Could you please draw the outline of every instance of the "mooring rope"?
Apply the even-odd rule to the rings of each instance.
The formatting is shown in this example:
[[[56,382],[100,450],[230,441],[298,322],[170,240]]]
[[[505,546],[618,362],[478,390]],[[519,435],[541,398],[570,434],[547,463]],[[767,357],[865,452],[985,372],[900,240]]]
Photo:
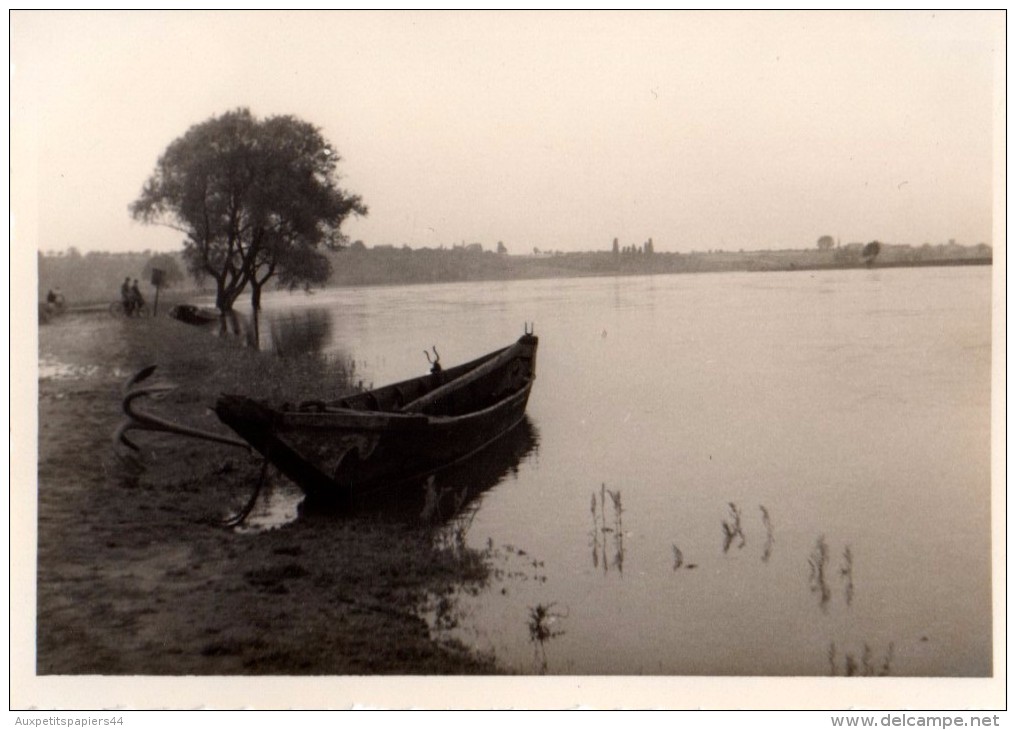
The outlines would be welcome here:
[[[227,527],[236,527],[242,524],[253,510],[266,479],[270,462],[266,454],[263,462],[259,478],[256,487],[248,501],[238,513],[226,519],[219,521],[221,525]]]

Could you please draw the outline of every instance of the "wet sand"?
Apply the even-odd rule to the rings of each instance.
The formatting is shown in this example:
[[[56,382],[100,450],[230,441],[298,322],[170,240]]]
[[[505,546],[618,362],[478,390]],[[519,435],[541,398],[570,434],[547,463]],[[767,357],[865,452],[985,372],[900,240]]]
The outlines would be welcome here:
[[[102,314],[69,314],[40,327],[37,612],[37,675],[261,675],[472,674],[496,671],[489,658],[473,656],[459,646],[435,641],[417,611],[427,595],[447,594],[457,585],[486,581],[487,568],[481,556],[435,539],[434,529],[374,518],[308,513],[271,531],[232,530],[215,523],[245,501],[256,481],[260,463],[241,449],[142,432],[133,437],[143,448],[143,459],[116,458],[110,438],[120,419],[121,388],[127,373],[154,360],[181,388],[151,408],[206,428],[221,428],[206,408],[220,389],[257,388],[255,373],[266,358],[171,320],[116,320]],[[302,389],[321,393],[310,366],[289,366]]]

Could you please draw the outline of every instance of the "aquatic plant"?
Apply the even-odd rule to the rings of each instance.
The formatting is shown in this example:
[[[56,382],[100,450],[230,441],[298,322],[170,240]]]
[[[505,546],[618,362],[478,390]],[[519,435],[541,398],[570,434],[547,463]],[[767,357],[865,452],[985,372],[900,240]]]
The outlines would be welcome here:
[[[596,491],[592,493],[590,509],[593,518],[592,543],[592,555],[594,568],[602,565],[605,574],[612,565],[622,574],[625,551],[622,513],[624,512],[620,490],[613,491],[606,488],[605,483],[601,483],[598,507]],[[607,552],[607,534],[612,534],[614,550],[613,559],[608,561]],[[613,520],[611,525],[607,525],[607,499],[609,495],[613,512]]]
[[[824,537],[819,535],[808,561],[810,572],[809,584],[813,593],[818,593],[820,597],[820,607],[826,611],[831,594],[826,578],[826,566],[828,562],[829,550]]]
[[[721,523],[724,534],[724,540],[723,553],[728,552],[735,538],[740,538],[738,549],[745,547],[746,541],[741,522],[741,514],[739,509],[734,502],[729,502],[728,505],[731,522],[725,520]]]
[[[683,554],[681,550],[676,545],[672,545],[672,547],[674,558],[674,563],[673,570],[677,570],[683,566],[684,562]]]
[[[866,641],[863,645],[863,650],[861,660],[861,665],[864,671],[865,676],[871,676],[874,672],[874,667],[872,661],[872,652],[869,645]]]
[[[766,530],[766,540],[762,557],[762,562],[767,562],[771,556],[773,547],[775,540],[773,527],[769,513],[765,506],[761,505],[759,508],[761,512],[763,524]]]
[[[529,632],[530,640],[533,644],[537,662],[541,673],[545,673],[547,669],[547,660],[545,644],[552,639],[565,633],[563,629],[553,626],[560,620],[567,617],[568,613],[562,613],[552,610],[557,602],[546,604],[540,603],[528,608],[528,618],[527,627]]]
[[[848,606],[851,606],[854,593],[853,568],[853,558],[851,549],[848,544],[843,551],[843,564],[839,571],[842,578],[846,583],[845,588],[845,599]]]
[[[624,542],[624,533],[622,515],[624,511],[622,505],[621,492],[607,490],[607,494],[611,497],[611,501],[614,509],[614,564],[619,573],[623,575],[623,564],[625,555]]]
[[[845,676],[849,677],[857,675],[858,664],[856,660],[852,654],[847,654],[845,661]]]
[[[674,560],[673,570],[676,571],[682,568],[689,570],[697,568],[697,564],[692,562],[686,562],[683,552],[676,544],[671,544]]]
[[[849,677],[858,676],[871,677],[891,675],[895,647],[891,641],[887,646],[885,653],[880,661],[876,661],[873,650],[869,644],[865,642],[859,657],[852,653],[846,651],[843,661],[843,676]],[[830,666],[831,676],[837,676],[839,672],[835,643],[831,643],[826,653]]]
[[[621,494],[619,490],[617,491],[606,490],[607,493],[611,498],[614,507],[615,519],[619,521],[623,510],[622,505]]]
[[[888,676],[891,672],[891,665],[894,655],[894,642],[889,642],[886,654],[880,667],[878,672],[879,676]]]

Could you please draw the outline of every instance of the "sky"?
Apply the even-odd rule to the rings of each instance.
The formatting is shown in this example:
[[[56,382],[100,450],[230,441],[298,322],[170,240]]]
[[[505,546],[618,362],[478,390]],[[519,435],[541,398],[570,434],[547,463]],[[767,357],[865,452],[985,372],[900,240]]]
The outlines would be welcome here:
[[[342,228],[351,240],[418,247],[480,242],[488,249],[503,241],[511,253],[608,249],[616,236],[623,247],[653,238],[656,251],[807,248],[825,234],[850,242],[991,244],[995,168],[1004,107],[1004,14],[999,12],[389,12],[13,11],[11,18],[11,139],[12,235],[15,245],[43,250],[166,251],[181,247],[180,232],[134,222],[127,212],[164,148],[193,125],[242,106],[260,117],[289,113],[316,125],[339,153],[343,188],[362,196],[370,211]]]

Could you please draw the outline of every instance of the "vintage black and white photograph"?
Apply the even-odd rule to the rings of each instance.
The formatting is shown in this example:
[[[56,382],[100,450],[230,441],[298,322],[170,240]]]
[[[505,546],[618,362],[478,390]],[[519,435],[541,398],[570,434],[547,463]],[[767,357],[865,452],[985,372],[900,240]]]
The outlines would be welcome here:
[[[1005,656],[998,642],[1005,600],[998,547],[1004,525],[1003,396],[1004,301],[1004,11],[277,11],[13,11],[10,21],[12,248],[24,310],[25,415],[12,426],[31,460],[12,476],[13,573],[14,635],[22,638],[11,702],[46,687],[36,707],[88,703],[73,680],[100,681],[109,704],[132,705],[116,691],[139,678],[258,678],[415,677],[822,678],[829,687],[891,687],[900,678],[966,679],[958,703],[990,705]],[[252,693],[229,706],[329,706],[329,701]],[[696,705],[693,694],[665,702]]]

